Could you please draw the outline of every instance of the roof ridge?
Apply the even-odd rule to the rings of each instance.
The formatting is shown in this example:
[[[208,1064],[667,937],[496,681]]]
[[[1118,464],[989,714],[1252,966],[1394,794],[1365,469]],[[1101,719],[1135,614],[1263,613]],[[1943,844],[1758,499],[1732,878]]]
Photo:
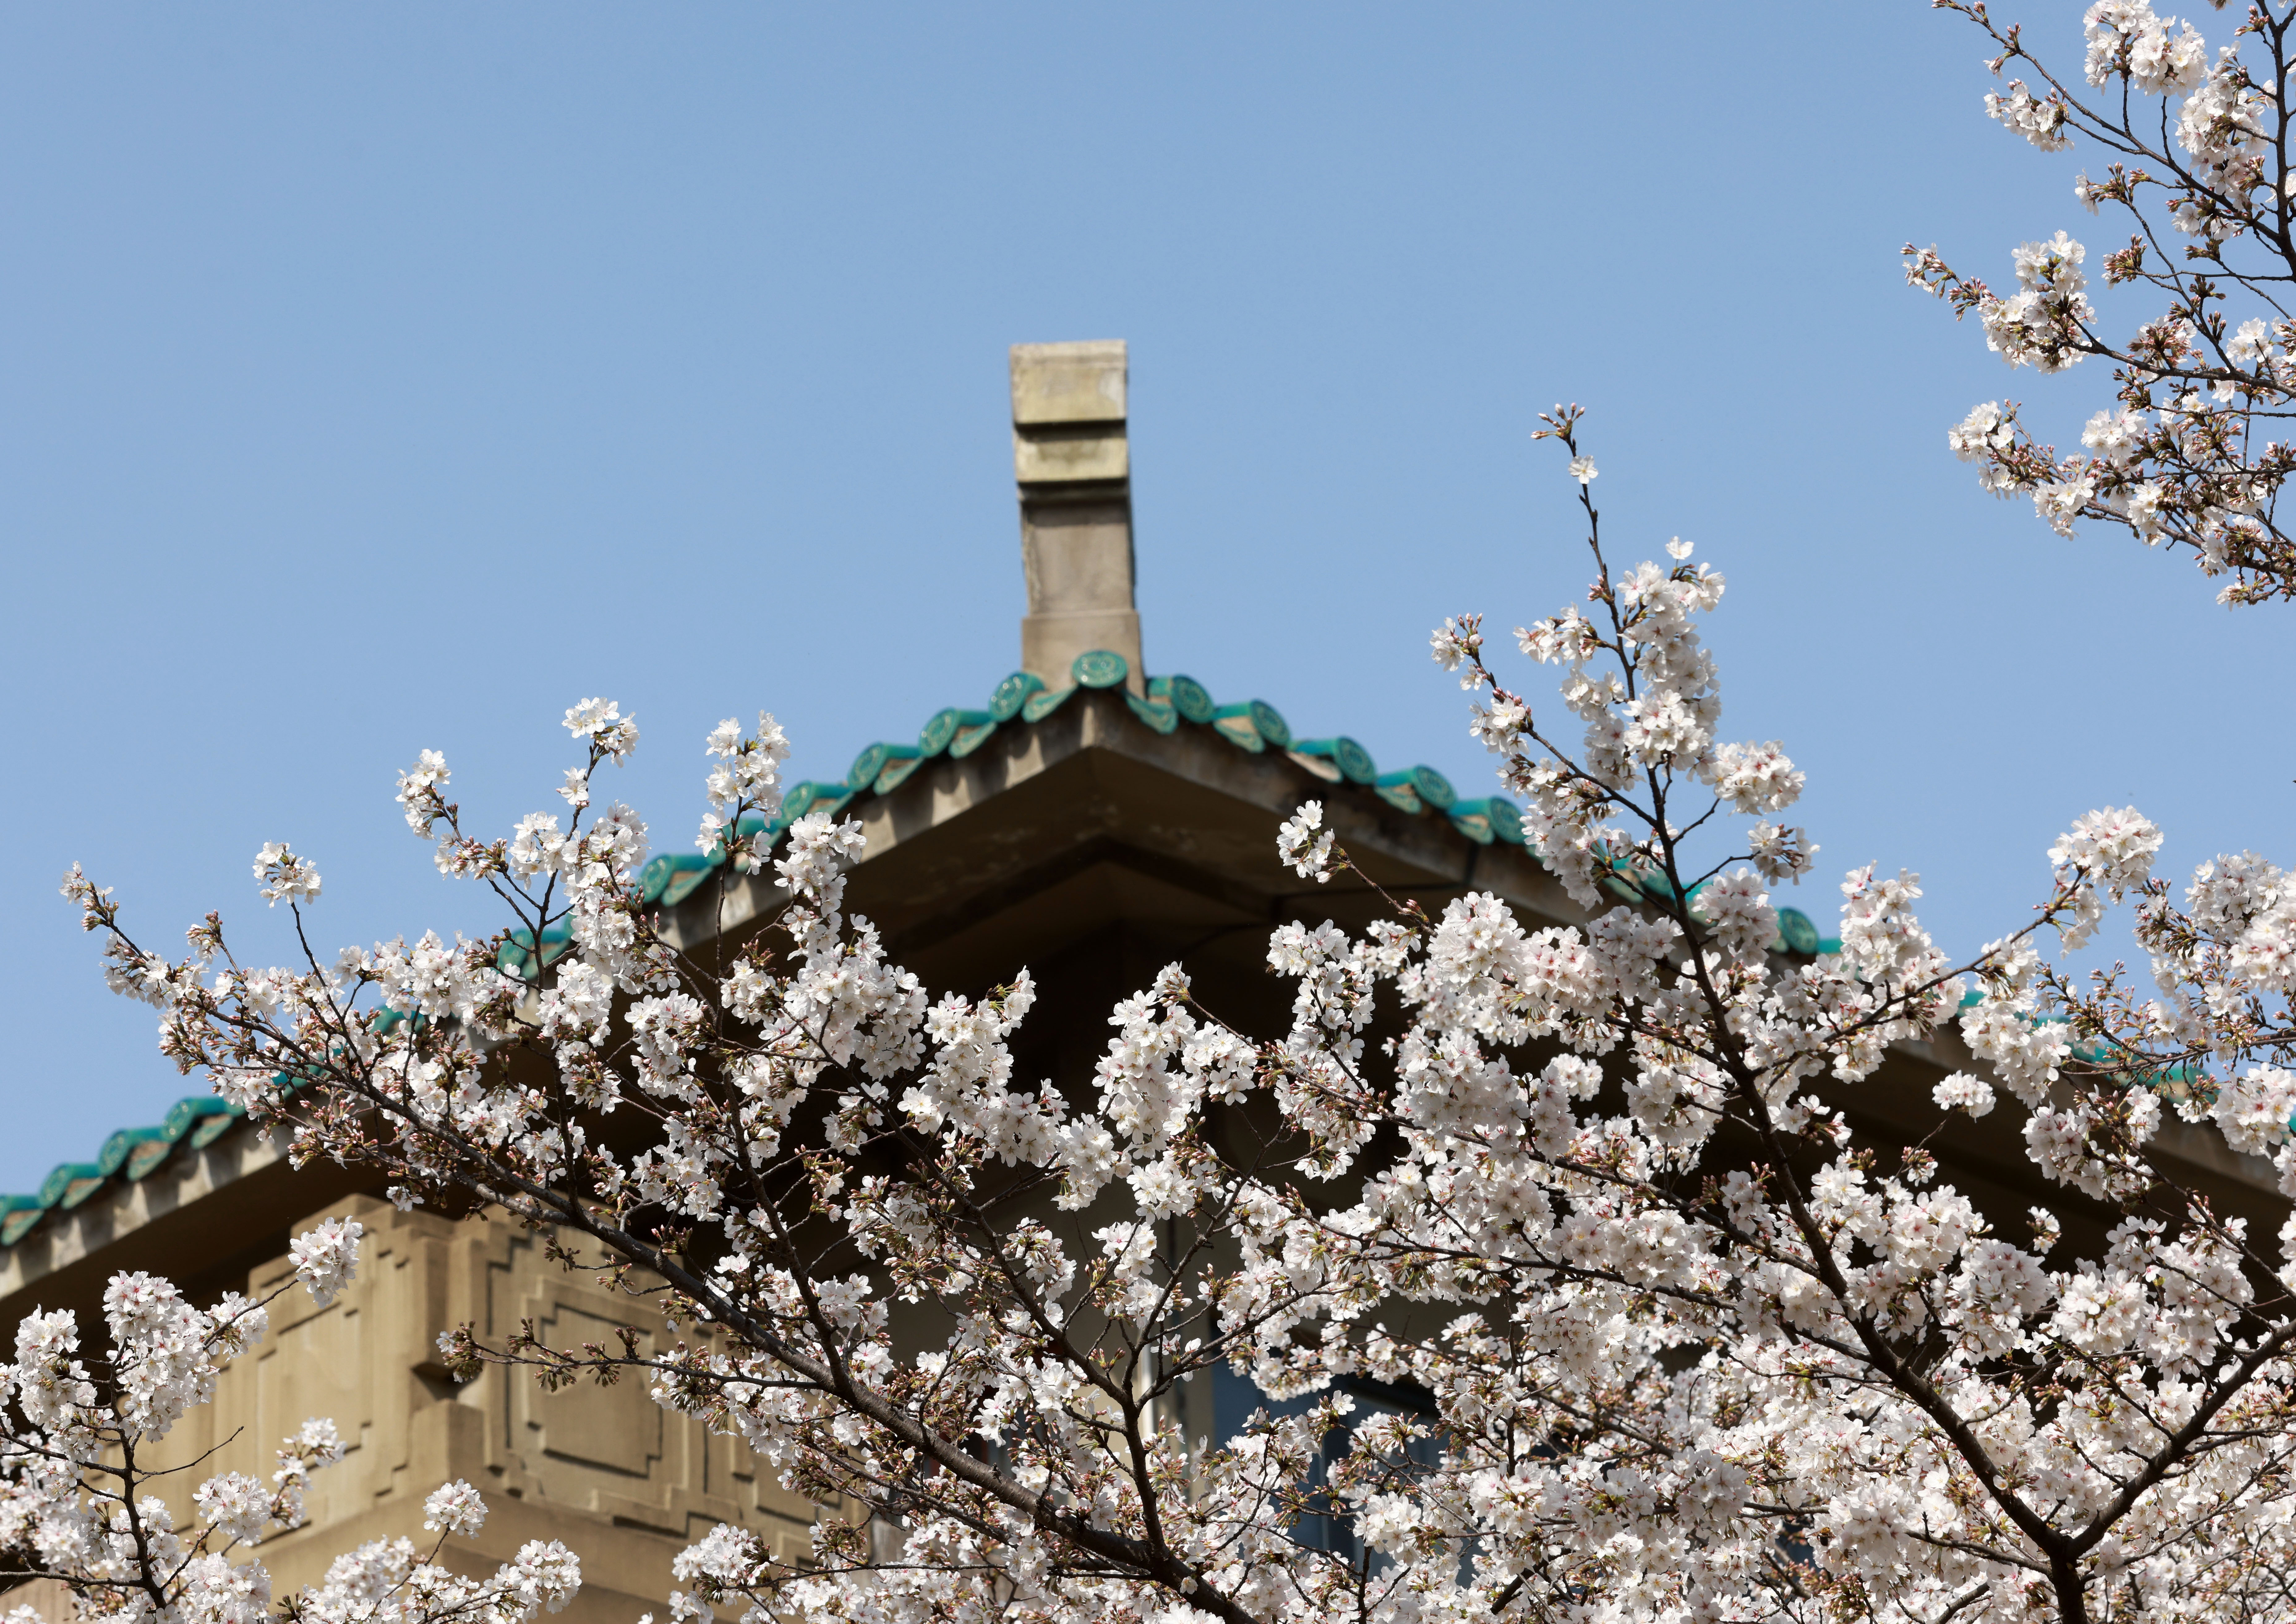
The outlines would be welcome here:
[[[1444,774],[1425,765],[1382,775],[1369,751],[1350,736],[1299,740],[1277,709],[1261,700],[1219,705],[1202,685],[1184,674],[1147,678],[1145,698],[1123,690],[1125,702],[1137,718],[1159,733],[1172,734],[1182,722],[1212,730],[1239,749],[1255,754],[1275,749],[1326,783],[1359,785],[1407,815],[1439,813],[1476,843],[1524,845],[1519,807],[1503,794],[1463,800]],[[1006,726],[1040,723],[1081,689],[1122,689],[1131,673],[1122,654],[1098,649],[1080,655],[1070,664],[1070,686],[1054,690],[1036,674],[1018,670],[1004,677],[980,709],[946,708],[927,719],[913,744],[878,741],[863,748],[842,780],[802,780],[785,791],[779,813],[770,821],[751,816],[728,832],[734,841],[765,833],[769,850],[798,819],[816,810],[833,815],[858,798],[890,793],[927,762],[944,755],[963,759]],[[674,907],[727,862],[730,841],[723,838],[711,851],[657,855],[640,871],[641,902]]]

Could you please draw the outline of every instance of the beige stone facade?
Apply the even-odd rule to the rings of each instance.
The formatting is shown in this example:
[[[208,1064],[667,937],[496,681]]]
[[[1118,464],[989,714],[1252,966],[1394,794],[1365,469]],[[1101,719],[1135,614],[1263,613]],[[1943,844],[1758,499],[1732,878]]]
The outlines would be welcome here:
[[[357,1196],[310,1216],[355,1216],[366,1228],[357,1281],[324,1308],[298,1287],[277,1296],[268,1337],[224,1372],[213,1404],[195,1409],[167,1440],[167,1464],[201,1462],[162,1491],[182,1520],[195,1481],[221,1470],[270,1477],[278,1442],[312,1415],[333,1419],[348,1448],[343,1461],[314,1475],[306,1528],[266,1541],[260,1553],[282,1592],[317,1580],[332,1557],[365,1540],[407,1538],[427,1551],[422,1500],[441,1482],[460,1478],[480,1488],[491,1510],[479,1535],[450,1543],[443,1560],[462,1571],[488,1572],[529,1539],[565,1539],[583,1560],[584,1589],[564,1616],[572,1624],[628,1624],[668,1596],[672,1557],[718,1521],[752,1528],[778,1555],[802,1559],[817,1508],[760,1479],[748,1448],[654,1403],[642,1377],[546,1391],[526,1372],[493,1369],[459,1383],[440,1365],[438,1336],[466,1322],[496,1344],[529,1321],[553,1347],[614,1341],[613,1327],[631,1325],[659,1343],[664,1327],[646,1305],[545,1259],[536,1238],[501,1218],[447,1219]],[[284,1255],[251,1272],[248,1290],[264,1296],[293,1281]],[[25,1587],[48,1618],[68,1620],[70,1609],[55,1586]]]

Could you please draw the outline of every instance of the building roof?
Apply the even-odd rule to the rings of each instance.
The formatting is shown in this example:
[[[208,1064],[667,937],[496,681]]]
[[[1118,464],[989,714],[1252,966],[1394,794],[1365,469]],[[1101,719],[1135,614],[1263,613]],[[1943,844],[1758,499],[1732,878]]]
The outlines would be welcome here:
[[[1117,653],[1095,650],[1073,661],[1070,686],[1054,690],[1033,674],[1017,671],[1003,679],[980,709],[944,708],[928,718],[913,742],[878,742],[861,750],[842,780],[800,782],[789,790],[769,832],[775,841],[796,819],[813,811],[833,813],[890,794],[936,758],[964,760],[1003,731],[1033,728],[1054,717],[1078,693],[1109,689],[1152,732],[1168,736],[1185,726],[1250,755],[1282,755],[1344,796],[1374,800],[1406,816],[1439,819],[1478,845],[1524,846],[1519,808],[1504,796],[1462,799],[1444,775],[1425,764],[1382,773],[1368,750],[1350,736],[1298,739],[1279,710],[1263,700],[1218,703],[1201,684],[1185,675],[1149,678],[1145,697],[1128,692],[1127,661]],[[244,1111],[209,1094],[182,1098],[156,1124],[117,1129],[89,1160],[58,1163],[35,1193],[0,1195],[0,1253],[108,1191],[121,1195],[181,1156],[205,1151],[242,1126]],[[641,899],[667,910],[677,907],[727,862],[722,847],[717,853],[658,854],[641,872]],[[1774,950],[1801,956],[1835,949],[1803,913],[1786,907]],[[1634,900],[1663,889],[1661,875],[1637,885],[1622,874],[1606,882],[1615,894]],[[545,964],[564,950],[562,928],[545,931],[540,947]],[[513,941],[504,948],[505,968],[526,962],[535,945]]]

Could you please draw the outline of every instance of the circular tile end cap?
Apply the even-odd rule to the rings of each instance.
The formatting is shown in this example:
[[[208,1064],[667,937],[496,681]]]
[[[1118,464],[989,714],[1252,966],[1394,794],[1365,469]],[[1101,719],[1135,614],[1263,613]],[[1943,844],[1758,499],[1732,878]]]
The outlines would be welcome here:
[[[1109,688],[1123,684],[1128,676],[1128,666],[1122,655],[1105,650],[1095,650],[1078,656],[1071,665],[1071,675],[1079,685],[1095,688]]]

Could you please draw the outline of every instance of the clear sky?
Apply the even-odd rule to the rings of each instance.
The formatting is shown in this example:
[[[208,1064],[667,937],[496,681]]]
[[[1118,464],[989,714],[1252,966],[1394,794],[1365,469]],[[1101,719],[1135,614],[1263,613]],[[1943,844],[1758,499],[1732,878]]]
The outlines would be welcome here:
[[[1812,780],[1803,808],[1827,882],[1786,898],[1830,918],[1841,869],[1870,859],[1923,874],[1932,929],[1963,951],[2021,923],[2045,885],[2046,841],[2085,808],[2133,801],[2169,826],[2175,865],[2244,845],[2291,860],[2290,611],[2224,611],[2193,569],[2108,536],[2069,543],[1978,492],[1944,432],[1976,399],[2012,392],[2064,440],[2106,392],[2103,373],[2012,374],[1898,273],[1908,237],[2000,282],[2013,243],[2064,227],[2105,240],[2070,193],[2083,152],[2045,159],[1983,119],[1980,41],[1917,0],[1765,5],[1154,6],[13,5],[0,11],[0,656],[16,716],[0,838],[0,946],[12,1005],[0,1189],[21,1189],[189,1088],[157,1054],[148,1011],[107,997],[55,879],[74,858],[120,891],[135,927],[163,945],[211,906],[256,957],[284,950],[249,877],[258,843],[289,838],[323,869],[322,945],[492,922],[431,869],[390,802],[392,775],[425,746],[447,752],[464,808],[495,828],[554,799],[567,704],[603,693],[636,713],[646,741],[619,783],[671,850],[691,843],[707,728],[769,706],[795,736],[799,775],[838,776],[861,745],[983,697],[1016,660],[1022,599],[1005,410],[1004,347],[1017,340],[1129,339],[1140,597],[1149,667],[1275,703],[1305,734],[1350,733],[1389,767],[1423,760],[1480,789],[1490,771],[1424,641],[1442,615],[1479,608],[1509,627],[1574,598],[1584,570],[1561,458],[1526,438],[1539,407],[1583,401],[1611,537],[1635,558],[1681,534],[1732,581],[1714,630],[1732,735],[1782,738]],[[2004,1],[2063,61],[2079,51],[2079,4]]]

